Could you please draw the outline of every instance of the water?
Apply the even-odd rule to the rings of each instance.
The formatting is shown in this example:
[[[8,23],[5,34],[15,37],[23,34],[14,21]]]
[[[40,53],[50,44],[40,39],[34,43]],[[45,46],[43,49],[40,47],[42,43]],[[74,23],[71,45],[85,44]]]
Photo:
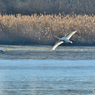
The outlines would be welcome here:
[[[55,51],[51,51],[51,46],[48,47],[44,46],[46,47],[40,46],[42,47],[32,46],[1,46],[5,49],[5,53],[0,53],[0,95],[94,95],[93,93],[93,89],[95,89],[95,47],[60,47],[56,50]]]

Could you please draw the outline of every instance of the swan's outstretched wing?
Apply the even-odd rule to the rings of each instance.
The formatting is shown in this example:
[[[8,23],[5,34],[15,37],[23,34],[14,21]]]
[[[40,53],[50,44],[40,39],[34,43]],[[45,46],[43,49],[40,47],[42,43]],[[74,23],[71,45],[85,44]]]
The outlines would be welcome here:
[[[78,31],[74,31],[69,33],[65,36],[68,40],[69,39]]]
[[[63,43],[63,41],[60,41],[56,42],[52,49],[53,50],[55,50],[56,47]]]

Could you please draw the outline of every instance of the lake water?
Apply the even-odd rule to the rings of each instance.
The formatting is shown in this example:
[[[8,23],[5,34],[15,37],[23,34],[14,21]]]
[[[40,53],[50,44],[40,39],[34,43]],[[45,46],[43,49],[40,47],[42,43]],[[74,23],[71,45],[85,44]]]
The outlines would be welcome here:
[[[6,53],[0,53],[0,95],[94,95],[93,90],[94,88],[95,90],[95,47],[60,47],[54,51],[51,51],[52,46],[1,46],[4,48],[5,52]]]

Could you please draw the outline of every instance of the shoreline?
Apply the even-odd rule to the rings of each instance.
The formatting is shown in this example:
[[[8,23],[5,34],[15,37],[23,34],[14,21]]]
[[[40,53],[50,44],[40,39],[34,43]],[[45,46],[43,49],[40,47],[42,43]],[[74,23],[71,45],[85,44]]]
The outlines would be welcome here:
[[[49,45],[0,45],[0,47],[1,47],[5,50],[51,50],[53,46]],[[58,46],[60,47],[56,47],[58,48],[54,51],[59,50],[75,50],[73,49],[78,50],[94,50],[95,48],[95,46]]]
[[[14,60],[25,59],[29,60],[27,59],[42,60],[54,60],[52,59],[57,60],[95,60],[95,46],[93,47],[81,47],[83,46],[77,47],[72,46],[70,47],[65,46],[63,47],[64,46],[59,46],[57,49],[52,51],[52,46],[16,46],[10,45],[12,46],[5,45],[7,46],[2,46],[2,48],[3,48],[5,52],[4,53],[0,53],[0,59],[3,60]],[[0,46],[1,48],[1,44]]]

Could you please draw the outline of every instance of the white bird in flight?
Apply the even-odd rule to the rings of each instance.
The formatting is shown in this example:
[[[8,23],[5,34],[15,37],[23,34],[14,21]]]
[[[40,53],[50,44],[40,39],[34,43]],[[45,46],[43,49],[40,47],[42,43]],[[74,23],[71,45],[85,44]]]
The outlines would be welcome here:
[[[69,40],[73,35],[74,34],[78,31],[74,31],[69,33],[64,37],[60,38],[56,36],[53,37],[56,37],[59,41],[56,42],[52,49],[53,50],[55,50],[57,47],[58,46],[63,43],[71,43],[73,42]]]

